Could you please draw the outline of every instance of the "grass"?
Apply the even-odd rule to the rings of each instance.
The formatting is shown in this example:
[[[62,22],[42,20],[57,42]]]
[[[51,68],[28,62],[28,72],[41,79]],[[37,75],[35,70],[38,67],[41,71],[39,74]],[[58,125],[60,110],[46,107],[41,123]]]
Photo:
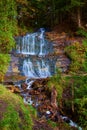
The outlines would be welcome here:
[[[22,100],[22,98],[17,95],[16,95],[12,93],[8,90],[2,85],[0,85],[0,130],[32,130],[33,123],[32,120],[30,113],[31,109],[30,111],[31,108],[29,106],[25,106]]]

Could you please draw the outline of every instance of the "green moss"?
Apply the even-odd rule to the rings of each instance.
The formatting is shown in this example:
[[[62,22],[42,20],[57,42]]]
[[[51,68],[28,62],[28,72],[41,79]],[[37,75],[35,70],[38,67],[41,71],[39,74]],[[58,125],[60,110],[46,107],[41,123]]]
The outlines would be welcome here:
[[[58,124],[57,123],[50,120],[49,120],[46,122],[54,128],[58,126]]]
[[[10,60],[10,58],[9,54],[0,54],[0,81],[4,80],[3,79],[3,77],[6,72],[7,71]]]
[[[68,124],[64,122],[59,122],[61,123],[50,121],[52,120],[48,120],[47,122],[51,127],[55,129],[66,130],[74,130],[74,128],[73,128]]]
[[[63,82],[63,77],[62,79],[60,71],[57,70],[56,74],[54,76],[50,77],[50,80],[48,81],[48,85],[50,92],[52,90],[53,86],[55,87],[58,94],[57,97],[57,98],[59,102],[62,97],[63,89],[63,84],[62,86]]]
[[[30,112],[31,111],[29,106],[25,106],[21,98],[21,97],[18,96],[14,94],[7,90],[6,89],[4,86],[0,85],[0,100],[1,108],[0,106],[1,115],[2,115],[0,119],[0,130],[32,130],[32,125],[33,125],[31,117]]]
[[[82,71],[82,72],[86,71],[86,67],[85,67],[87,62],[86,57],[86,49],[85,45],[77,42],[75,43],[74,43],[71,45],[66,47],[65,50],[66,53],[71,60],[70,69],[69,67],[70,71],[77,73],[78,71]]]

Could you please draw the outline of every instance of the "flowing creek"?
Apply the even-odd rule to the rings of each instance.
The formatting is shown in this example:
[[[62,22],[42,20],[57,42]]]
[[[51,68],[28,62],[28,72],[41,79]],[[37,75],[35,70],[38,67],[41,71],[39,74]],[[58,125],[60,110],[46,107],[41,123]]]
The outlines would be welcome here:
[[[31,89],[32,84],[37,80],[35,79],[43,79],[51,76],[55,74],[56,67],[56,63],[57,59],[56,56],[52,56],[51,54],[52,54],[54,50],[53,49],[52,43],[46,39],[44,34],[45,32],[45,31],[42,27],[39,32],[38,32],[27,34],[24,36],[20,36],[15,38],[16,42],[16,53],[18,57],[19,55],[19,64],[18,69],[20,72],[20,74],[26,76],[27,78],[25,83],[27,84],[27,90]],[[31,98],[31,97],[28,92],[24,92],[21,94],[24,98],[24,102],[27,104],[32,104],[34,102]],[[77,125],[77,124],[72,121],[67,117],[63,116],[61,116],[62,119],[67,122],[68,120],[68,122],[71,126],[78,127],[78,129],[81,130],[83,129]],[[22,92],[22,89],[20,85],[20,83],[16,83],[15,85],[20,87],[20,88]],[[35,103],[35,107],[37,107],[39,104],[37,100]],[[49,115],[50,115],[50,111],[46,111],[46,114]]]

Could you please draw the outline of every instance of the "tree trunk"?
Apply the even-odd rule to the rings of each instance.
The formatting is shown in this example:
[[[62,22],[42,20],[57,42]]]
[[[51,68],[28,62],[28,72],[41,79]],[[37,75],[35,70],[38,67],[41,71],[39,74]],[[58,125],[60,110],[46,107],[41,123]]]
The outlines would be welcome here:
[[[77,23],[79,28],[81,28],[82,27],[81,22],[81,11],[80,7],[78,7],[77,12]]]
[[[55,23],[55,0],[52,0],[52,4],[51,11],[51,27],[53,27]]]

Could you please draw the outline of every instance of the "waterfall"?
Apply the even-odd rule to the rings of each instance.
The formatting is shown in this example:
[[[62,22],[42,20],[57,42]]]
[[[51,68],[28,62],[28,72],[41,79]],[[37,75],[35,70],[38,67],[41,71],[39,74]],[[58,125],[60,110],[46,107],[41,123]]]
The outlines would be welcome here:
[[[42,62],[37,62],[38,67],[38,71],[39,77],[44,77],[42,78],[46,77],[50,77],[51,73],[50,72],[50,65],[48,64],[43,60],[40,61]]]
[[[50,62],[52,62],[52,59],[47,60],[49,59],[47,58],[43,58],[45,59],[39,58],[41,59],[37,58],[34,58],[36,59],[28,57],[23,59],[22,58],[23,64],[22,69],[22,73],[26,76],[30,78],[43,78],[50,77],[51,76],[53,72],[52,71],[52,65],[51,67]]]
[[[44,32],[45,32],[41,27],[41,33],[39,37],[40,41],[40,51],[39,55],[44,55],[45,53],[43,51],[45,45]]]
[[[51,53],[52,52],[53,52],[52,45],[47,39],[46,40],[44,35],[45,31],[42,27],[39,32],[38,32],[27,34],[24,36],[17,37],[16,40],[15,38],[17,44],[16,47],[16,53],[20,54],[27,55],[27,58],[23,58],[19,59],[21,64],[21,70],[19,67],[20,72],[24,75],[30,78],[43,78],[51,76],[55,70],[54,71],[52,67],[53,61],[53,59],[51,58],[45,58],[46,55]],[[41,58],[36,58],[39,57]],[[34,57],[35,55],[35,59]]]
[[[36,75],[34,71],[34,67],[31,61],[30,60],[29,58],[27,62],[27,60],[24,60],[23,65],[23,71],[24,75],[28,77],[29,75],[29,78],[33,78],[37,76]]]
[[[36,35],[38,34],[34,33],[32,34],[28,34],[25,36],[16,38],[17,45],[16,50],[17,54],[18,53],[26,54],[35,55],[35,50],[36,52],[35,47],[35,43]]]
[[[15,39],[17,44],[16,48],[16,52],[21,54],[36,55],[45,55],[49,53],[50,53],[50,48],[48,46],[49,42],[44,38],[44,34],[45,32],[42,28],[40,32],[39,32],[28,34],[27,34],[24,36],[16,37],[16,39]],[[46,50],[48,47],[49,49],[46,51]]]

